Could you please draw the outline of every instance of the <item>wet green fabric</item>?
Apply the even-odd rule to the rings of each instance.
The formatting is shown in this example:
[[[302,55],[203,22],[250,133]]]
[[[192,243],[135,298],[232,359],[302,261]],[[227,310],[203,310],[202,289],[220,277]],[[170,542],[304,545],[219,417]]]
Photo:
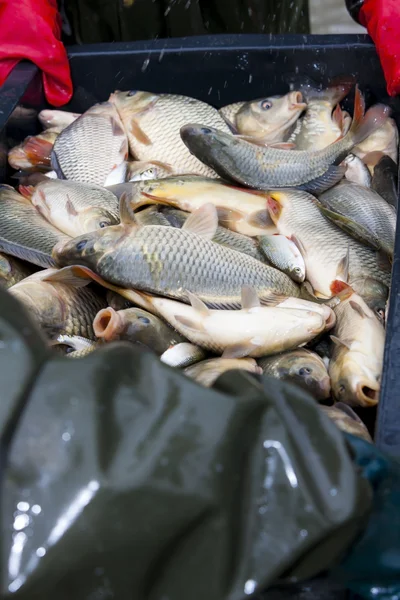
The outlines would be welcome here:
[[[2,423],[8,424],[2,438],[1,503],[2,548],[0,597],[31,600],[144,599],[238,600],[278,582],[317,575],[339,560],[367,521],[371,500],[370,484],[357,471],[342,434],[307,394],[281,382],[237,372],[221,376],[215,389],[206,389],[160,362],[157,357],[123,344],[107,346],[80,360],[49,356],[38,333],[16,301],[0,289],[0,377],[8,408],[2,411]],[[6,355],[14,356],[14,363],[7,362]],[[14,414],[11,428],[9,414]]]
[[[370,444],[351,435],[345,435],[354,453],[356,462],[362,470],[363,476],[368,479],[372,486],[374,491],[372,512],[366,529],[351,549],[340,566],[332,572],[332,576],[338,581],[342,581],[353,591],[365,599],[376,600],[394,600],[400,598],[400,462],[384,455]]]
[[[80,43],[88,43],[141,40],[170,37],[181,37],[207,34],[230,33],[309,33],[308,0],[138,0],[122,2],[121,0],[65,0],[65,8],[71,22],[76,39]]]

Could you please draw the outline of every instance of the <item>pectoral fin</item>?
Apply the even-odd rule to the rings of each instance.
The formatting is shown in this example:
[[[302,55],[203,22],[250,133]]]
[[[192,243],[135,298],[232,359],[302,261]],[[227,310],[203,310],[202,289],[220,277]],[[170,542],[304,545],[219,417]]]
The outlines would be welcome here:
[[[342,340],[333,335],[331,335],[330,338],[331,340],[335,345],[342,346],[350,350],[351,348],[351,343],[350,341]]]
[[[206,203],[190,215],[183,225],[182,230],[195,234],[204,238],[210,240],[214,237],[218,226],[218,220],[217,211],[214,205],[210,203]]]

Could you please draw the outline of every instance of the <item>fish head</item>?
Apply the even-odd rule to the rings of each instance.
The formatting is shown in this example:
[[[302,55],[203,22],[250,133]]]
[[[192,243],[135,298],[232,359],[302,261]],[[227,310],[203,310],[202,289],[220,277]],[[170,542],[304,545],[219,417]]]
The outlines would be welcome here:
[[[115,249],[115,245],[119,243],[133,228],[122,225],[115,225],[87,233],[72,239],[66,242],[60,242],[55,245],[52,252],[52,256],[58,265],[64,266],[77,264],[88,266],[95,269],[97,263],[100,258],[111,250]]]
[[[283,133],[298,117],[307,106],[303,99],[301,92],[297,91],[293,91],[283,96],[273,96],[246,103],[238,112],[236,116],[236,123],[240,133],[257,137],[268,136],[269,141],[274,140],[273,134]]]
[[[339,361],[338,369],[333,368],[331,374],[332,389],[335,397],[338,401],[342,402],[351,406],[358,406],[367,407],[376,405],[378,403],[380,386],[378,379],[370,369],[357,360],[354,352],[344,353],[343,359]]]
[[[293,280],[298,283],[303,283],[305,279],[305,268],[303,265],[299,264],[294,260],[290,262],[288,269],[288,273]]]
[[[242,141],[233,135],[222,132],[212,127],[199,124],[188,124],[181,127],[180,132],[181,138],[191,153],[201,160],[206,160],[206,164],[213,167],[214,161],[214,157],[217,157],[224,153],[226,149],[231,150],[233,146],[241,145]],[[215,166],[219,161],[215,160]]]
[[[351,286],[356,293],[361,296],[370,309],[372,310],[380,322],[384,324],[386,319],[387,302],[389,291],[386,285],[372,278],[366,277],[368,278],[357,279],[351,282]]]
[[[318,400],[324,400],[330,397],[331,385],[329,376],[324,363],[321,358],[316,355],[305,350],[300,350],[288,354],[283,364],[278,367],[286,371],[286,377],[284,377],[308,391]]]
[[[283,212],[286,201],[287,200],[283,192],[273,190],[275,191],[269,191],[267,197],[267,209],[274,224],[276,225],[281,217]]]
[[[120,113],[129,113],[133,115],[137,115],[143,112],[147,112],[161,96],[144,91],[130,90],[132,91],[116,91],[110,95],[109,100],[112,104],[114,104]]]
[[[91,207],[79,212],[77,218],[77,223],[76,234],[83,234],[91,232],[118,224],[119,220],[117,216],[106,209],[98,207]]]

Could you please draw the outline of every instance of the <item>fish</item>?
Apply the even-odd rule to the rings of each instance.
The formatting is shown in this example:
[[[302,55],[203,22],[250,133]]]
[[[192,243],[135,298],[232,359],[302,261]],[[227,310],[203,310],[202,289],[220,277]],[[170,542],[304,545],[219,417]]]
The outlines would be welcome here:
[[[105,103],[94,105],[62,131],[55,141],[51,157],[51,164],[60,179],[69,179],[84,183],[91,183],[99,185],[104,185],[112,170],[118,167],[128,157],[128,141],[121,120],[113,104]]]
[[[19,194],[10,186],[0,184],[0,202],[2,209],[0,213],[0,250],[10,255],[27,261],[41,267],[46,268],[55,264],[51,254],[54,246],[59,242],[65,242],[70,238],[54,227],[43,218],[28,199]]]
[[[240,307],[241,286],[246,285],[254,286],[261,300],[268,298],[274,293],[289,296],[300,296],[299,288],[287,275],[249,256],[211,241],[217,228],[217,214],[214,206],[208,203],[191,215],[181,229],[161,226],[140,227],[123,201],[120,208],[121,224],[92,232],[56,246],[53,250],[53,258],[59,266],[80,265],[87,266],[105,280],[120,287],[143,290],[188,302],[188,291],[198,295],[201,300],[213,307]]]
[[[316,353],[305,349],[298,349],[258,359],[258,363],[264,374],[295,384],[312,394],[315,399],[319,401],[329,399],[331,390],[330,379],[324,362]]]
[[[29,265],[11,256],[1,253],[0,254],[0,286],[1,286],[7,289],[29,276],[33,272]]]
[[[59,110],[55,110],[45,109],[39,112],[38,117],[40,122],[45,129],[53,128],[55,127],[61,131],[76,120],[82,114]]]
[[[212,241],[228,247],[237,251],[245,253],[262,262],[266,262],[265,256],[261,252],[256,239],[230,230],[224,227],[219,225],[213,238]],[[166,219],[169,225],[180,228],[183,226],[190,214],[190,213],[177,209],[161,206],[159,214],[162,218]],[[135,214],[139,217],[143,211]]]
[[[317,297],[329,298],[338,293],[342,288],[342,282],[351,284],[354,279],[372,278],[386,285],[390,285],[390,268],[381,264],[375,251],[349,236],[322,215],[313,196],[303,191],[290,189],[284,190],[271,191],[267,203],[271,215],[280,233],[288,237],[295,235],[303,256],[306,268],[306,277],[312,286]]]
[[[216,109],[209,105],[196,99],[184,96],[168,94],[153,94],[149,92],[139,91],[121,92],[117,91],[110,96],[109,101],[115,105],[123,123],[128,136],[131,154],[139,161],[159,161],[164,163],[166,158],[174,174],[195,174],[210,177],[216,177],[214,171],[208,167],[191,154],[181,140],[179,133],[180,127],[195,119],[217,128],[228,133],[230,130]]]
[[[309,311],[316,312],[322,316],[325,322],[325,330],[331,329],[334,325],[336,321],[336,317],[334,312],[331,307],[323,303],[319,304],[315,302],[302,298],[271,295],[270,299],[266,299],[264,302],[265,305],[278,307],[281,308],[291,308]]]
[[[60,335],[55,341],[51,342],[51,347],[55,350],[62,352],[67,358],[82,358],[93,352],[98,346],[98,344],[92,340],[80,336]]]
[[[370,168],[371,174],[373,174],[374,168],[374,161],[369,164],[368,156],[377,153],[390,156],[395,163],[398,164],[398,156],[399,136],[397,126],[393,118],[389,118],[378,128],[374,130],[371,134],[356,144],[352,152],[362,159]]]
[[[306,272],[304,260],[301,253],[295,243],[295,242],[283,235],[276,234],[271,236],[262,236],[258,237],[261,250],[272,265],[281,270],[298,283],[302,283],[305,279]]]
[[[372,278],[366,277],[352,280],[351,287],[357,294],[361,296],[368,306],[374,313],[380,322],[384,325],[386,320],[387,308],[387,303],[389,294],[389,290],[388,286]]]
[[[354,183],[342,182],[321,194],[318,199],[321,212],[347,233],[359,241],[385,253],[391,258],[393,258],[396,228],[396,211],[372,189]]]
[[[205,350],[189,342],[182,342],[171,347],[164,352],[160,357],[160,361],[172,367],[179,368],[184,368],[203,360],[206,358],[207,354]]]
[[[323,149],[314,151],[308,150],[289,150],[252,143],[203,124],[188,123],[180,129],[183,142],[194,155],[216,171],[219,176],[230,181],[235,181],[247,187],[263,190],[294,187],[316,192],[327,189],[339,181],[344,175],[345,167],[334,163],[342,161],[352,148],[385,122],[389,114],[388,106],[375,104],[364,116],[364,101],[357,88],[353,122],[347,134]]]
[[[233,123],[235,129],[238,134],[247,136],[266,143],[282,142],[287,139],[300,115],[306,109],[307,105],[303,100],[302,93],[296,90],[282,96],[275,96],[259,99],[244,103],[235,114]]]
[[[160,355],[164,353],[169,347],[185,341],[183,337],[164,323],[161,319],[145,310],[138,308],[130,308],[123,310],[115,311],[112,307],[108,307],[101,310],[94,319],[93,323],[93,327],[96,337],[106,342],[110,342],[116,340],[123,340],[142,345]]]
[[[398,202],[398,169],[397,165],[390,156],[384,155],[379,160],[374,168],[374,172],[371,185],[372,189],[378,193],[386,202],[397,210]]]
[[[153,204],[165,205],[189,212],[193,212],[207,203],[212,203],[217,209],[219,224],[235,232],[250,236],[272,234],[277,232],[266,207],[267,194],[263,192],[256,192],[227,185],[220,181],[194,176],[181,176],[157,180],[112,186],[108,188],[119,197],[126,193],[134,210],[142,206]]]
[[[37,322],[46,335],[51,339],[61,335],[82,336],[91,340],[95,339],[92,325],[94,317],[105,304],[105,300],[90,287],[76,287],[58,282],[47,281],[47,278],[56,273],[57,269],[46,269],[31,275],[9,288],[8,292],[25,306],[35,322]]]
[[[322,150],[334,142],[343,135],[342,114],[339,103],[350,91],[354,84],[354,79],[350,78],[334,79],[327,88],[320,87],[308,77],[294,78],[294,86],[303,97],[306,103],[306,108],[299,132],[293,139],[297,150],[312,151]]]
[[[361,438],[368,442],[373,443],[372,439],[365,424],[362,421],[351,408],[342,402],[339,402],[332,406],[324,406],[320,405],[320,408],[337,426],[341,430]]]
[[[334,397],[339,401],[354,406],[373,406],[378,404],[383,362],[385,334],[383,326],[360,296],[352,292],[351,287],[349,293],[346,289],[342,293],[347,295],[334,309],[337,318],[335,327],[332,331],[331,339],[334,344],[333,351],[329,366],[329,372]]]
[[[246,101],[240,101],[221,107],[218,111],[219,113],[225,121],[234,134],[238,132],[236,127],[235,120],[236,115],[241,108],[246,104]]]
[[[172,168],[169,164],[156,161],[129,161],[127,164],[126,177],[126,181],[130,182],[158,179],[170,176],[172,172]]]
[[[51,170],[51,155],[54,144],[61,131],[57,128],[50,128],[35,136],[29,136],[20,144],[12,148],[8,154],[8,161],[11,167],[15,169],[32,170],[30,169]]]
[[[371,187],[371,182],[372,178],[368,168],[363,162],[360,158],[355,155],[350,153],[343,161],[347,168],[345,174],[345,178],[349,181],[360,185],[366,187]]]
[[[33,205],[44,218],[68,236],[75,237],[82,234],[119,223],[119,203],[117,197],[111,192],[101,186],[57,179],[40,182],[35,188],[20,186],[21,193],[30,199]]]
[[[143,226],[154,225],[167,226],[168,228],[171,224],[165,215],[158,211],[156,206],[150,206],[146,208],[135,213],[135,218],[138,223]],[[187,212],[183,214],[188,214]]]
[[[262,370],[257,364],[255,360],[251,358],[238,358],[234,359],[226,358],[211,358],[213,359],[204,360],[197,363],[184,369],[184,374],[193,379],[200,384],[206,387],[211,387],[220,375],[229,371],[236,370],[243,370],[255,374],[262,374]]]

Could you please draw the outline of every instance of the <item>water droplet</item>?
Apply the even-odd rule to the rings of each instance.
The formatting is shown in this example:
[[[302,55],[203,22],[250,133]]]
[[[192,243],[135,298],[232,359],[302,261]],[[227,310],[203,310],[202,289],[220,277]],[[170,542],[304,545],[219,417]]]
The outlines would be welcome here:
[[[46,552],[45,548],[43,547],[39,547],[36,551],[36,555],[39,557],[41,557],[45,556]]]
[[[26,514],[21,514],[16,517],[15,517],[14,521],[13,526],[16,531],[23,529],[28,526],[30,521],[30,517]]]
[[[208,93],[208,95],[210,95],[212,91],[212,89],[214,88],[210,87]]]
[[[71,434],[68,432],[64,432],[62,435],[62,437],[63,441],[67,442],[71,440]]]
[[[262,515],[265,514],[268,510],[268,509],[267,505],[265,505],[260,507],[258,512],[260,512],[258,513]]]
[[[41,509],[40,505],[36,504],[32,506],[32,512],[36,515],[40,514],[42,509]]]
[[[244,593],[247,595],[254,593],[257,584],[255,580],[250,579],[246,581],[244,587]]]
[[[306,529],[302,529],[301,531],[300,529],[300,537],[305,538],[308,536],[308,531]]]
[[[141,70],[143,73],[146,70],[150,62],[150,58],[148,58],[144,60]]]
[[[336,488],[331,488],[330,493],[331,497],[332,495],[333,497],[337,495],[338,491]]]
[[[167,16],[169,13],[171,9],[171,8],[169,5],[164,12],[164,16]]]
[[[249,83],[253,83],[252,82],[253,77],[251,73],[249,76]]]
[[[18,510],[23,511],[28,511],[30,506],[28,502],[20,501],[17,505]]]

